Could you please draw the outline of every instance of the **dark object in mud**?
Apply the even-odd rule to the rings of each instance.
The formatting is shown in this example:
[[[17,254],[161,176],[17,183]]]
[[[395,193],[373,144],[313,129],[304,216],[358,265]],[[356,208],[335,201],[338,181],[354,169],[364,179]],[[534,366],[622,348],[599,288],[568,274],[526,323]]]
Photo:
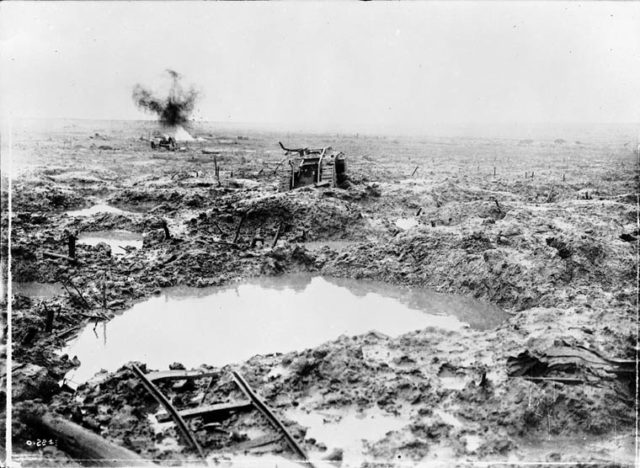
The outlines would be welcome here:
[[[584,382],[589,378],[616,378],[624,381],[633,380],[635,361],[628,359],[615,359],[607,358],[597,351],[585,347],[562,342],[561,344],[553,346],[543,352],[536,353],[526,350],[514,357],[512,356],[507,359],[507,372],[510,377],[530,377],[534,380],[555,380],[566,383],[576,383],[573,376],[577,374],[582,376]]]
[[[280,180],[279,191],[287,191],[296,188],[310,185],[335,187],[340,186],[346,182],[346,160],[345,155],[341,152],[334,152],[331,147],[326,147],[318,149],[300,148],[287,148],[280,142],[279,144],[287,156],[294,152],[299,155],[288,160],[290,168],[283,173]]]
[[[630,234],[624,233],[619,236],[619,237],[622,241],[629,242],[634,242],[636,241],[636,237]]]
[[[32,343],[36,336],[39,330],[35,327],[33,326],[28,328],[26,332],[20,341],[21,346],[27,346]]]
[[[506,215],[506,213],[502,208],[497,198],[493,197],[493,201],[494,201],[498,211],[498,219],[501,219],[505,217]]]
[[[77,235],[74,233],[69,233],[68,238],[68,256],[71,258],[75,259],[76,257],[76,245]]]
[[[77,296],[82,302],[85,308],[89,310],[93,308],[92,307],[82,293],[69,277],[68,281],[69,285],[73,287],[77,294]],[[74,297],[73,295],[68,288],[64,280],[62,279],[61,278],[60,282],[70,297]]]
[[[196,449],[201,458],[205,460],[206,458],[201,447],[178,412],[165,396],[145,375],[134,363],[131,368],[141,380],[145,389],[149,392],[158,403],[161,404],[170,415],[178,427],[182,435],[190,446]]]
[[[170,232],[168,228],[168,222],[164,219],[161,220],[161,225],[164,232],[165,240],[167,240],[171,238],[171,236]]]
[[[22,420],[28,425],[41,432],[47,434],[47,438],[55,441],[60,448],[73,457],[84,464],[89,464],[95,466],[112,466],[117,467],[140,466],[155,466],[154,464],[131,451],[110,442],[90,431],[70,421],[44,412],[28,411],[22,414]]]
[[[240,235],[240,233],[242,226],[246,220],[247,216],[248,215],[244,214],[241,219],[236,229],[236,230],[232,244],[236,244]]]
[[[558,250],[558,254],[562,259],[566,259],[572,256],[572,251],[570,247],[563,241],[556,238],[551,237],[546,239],[547,245]]]
[[[282,232],[284,224],[284,222],[282,219],[279,224],[275,235],[271,245],[271,248],[275,248]]]
[[[269,407],[256,395],[248,384],[244,379],[237,371],[233,371],[232,375],[237,384],[245,395],[250,399],[253,404],[263,415],[275,429],[279,431],[284,435],[288,445],[301,459],[305,461],[307,465],[313,468],[314,465],[310,462],[305,452],[278,418],[273,413]]]
[[[260,229],[258,229],[252,239],[250,246],[252,248],[259,247],[263,247],[265,242],[265,241],[264,237],[263,237]]]
[[[45,332],[50,334],[53,328],[54,316],[54,312],[53,310],[48,308],[46,304],[47,303],[43,303],[43,307],[46,315],[45,328]]]

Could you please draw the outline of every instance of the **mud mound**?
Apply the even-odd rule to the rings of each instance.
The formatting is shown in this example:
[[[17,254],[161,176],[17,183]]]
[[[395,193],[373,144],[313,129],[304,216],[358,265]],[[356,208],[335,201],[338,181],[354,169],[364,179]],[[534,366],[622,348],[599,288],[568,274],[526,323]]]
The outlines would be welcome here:
[[[240,200],[236,206],[236,210],[247,214],[247,220],[259,224],[273,219],[282,220],[291,226],[291,228],[302,232],[306,240],[312,240],[338,238],[356,235],[357,230],[364,226],[361,212],[358,206],[347,200],[325,196],[324,192],[312,189],[304,189],[293,192],[281,193],[244,200]]]

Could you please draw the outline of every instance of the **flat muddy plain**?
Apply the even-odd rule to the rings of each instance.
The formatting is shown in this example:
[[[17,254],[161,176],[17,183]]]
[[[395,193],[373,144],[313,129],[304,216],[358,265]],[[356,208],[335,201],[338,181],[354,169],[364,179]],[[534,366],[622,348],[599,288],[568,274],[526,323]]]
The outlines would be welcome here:
[[[188,130],[200,139],[175,152],[151,149],[145,138],[156,126],[151,122],[64,121],[13,127],[10,182],[3,171],[2,226],[5,237],[11,221],[12,339],[13,456],[24,466],[75,466],[81,458],[63,438],[53,438],[42,420],[61,418],[159,465],[199,464],[201,458],[227,466],[283,466],[297,463],[297,456],[258,411],[244,408],[223,415],[184,418],[200,450],[189,444],[133,370],[133,363],[144,372],[200,371],[201,377],[156,380],[157,387],[182,414],[209,405],[235,404],[246,398],[231,376],[236,370],[284,424],[315,466],[449,466],[476,462],[518,465],[527,462],[620,466],[634,464],[636,419],[636,337],[638,229],[638,143],[632,129],[611,127],[569,133],[561,129],[534,136],[433,136],[415,137],[293,133],[224,128],[200,123]],[[73,353],[74,344],[93,329],[96,341],[109,340],[108,329],[151,300],[160,301],[168,291],[240,290],[250,281],[266,283],[273,298],[290,296],[291,311],[282,316],[293,350],[267,349],[242,361],[207,362],[206,353],[179,362],[191,345],[205,338],[242,349],[243,340],[257,343],[279,308],[255,300],[232,336],[216,337],[216,320],[233,320],[233,309],[187,330],[158,311],[172,329],[164,342],[151,335],[164,324],[147,309],[143,320],[130,321],[128,347],[153,339],[171,362],[167,368],[136,360],[74,382],[70,375],[94,365]],[[470,326],[444,326],[416,320],[415,329],[392,332],[364,326],[336,330],[329,340],[295,348],[297,309],[302,324],[309,321],[304,301],[291,293],[323,281],[331,283],[325,321],[338,322],[334,308],[355,298],[381,297],[367,305],[372,315],[386,312],[399,322],[420,312],[448,317],[444,299],[425,301],[423,293],[457,296],[455,320]],[[331,147],[346,154],[348,181],[341,187],[304,187],[281,193],[277,187],[286,167],[278,141],[290,146]],[[74,262],[66,258],[69,233],[78,235]],[[324,315],[319,296],[311,296],[315,319]],[[299,286],[277,282],[282,278],[302,278]],[[385,300],[400,302],[409,312],[399,312]],[[367,318],[367,308],[354,316],[360,326]],[[12,210],[7,211],[10,185]]]

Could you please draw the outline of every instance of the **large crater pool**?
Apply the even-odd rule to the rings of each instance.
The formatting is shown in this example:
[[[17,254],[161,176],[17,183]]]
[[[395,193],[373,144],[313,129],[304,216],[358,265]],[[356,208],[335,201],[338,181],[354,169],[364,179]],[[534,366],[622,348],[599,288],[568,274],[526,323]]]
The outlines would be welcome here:
[[[342,335],[359,335],[373,330],[392,336],[427,327],[456,330],[469,326],[476,329],[493,328],[509,316],[495,306],[457,295],[441,294],[422,289],[411,289],[375,282],[304,275],[288,275],[251,280],[231,286],[198,289],[181,287],[165,289],[160,295],[136,304],[110,321],[98,325],[90,324],[61,352],[78,357],[82,365],[67,376],[72,382],[82,383],[102,369],[113,371],[130,361],[141,361],[153,369],[167,369],[171,363],[180,362],[188,368],[206,364],[217,366],[243,361],[255,355],[300,350],[316,346]]]

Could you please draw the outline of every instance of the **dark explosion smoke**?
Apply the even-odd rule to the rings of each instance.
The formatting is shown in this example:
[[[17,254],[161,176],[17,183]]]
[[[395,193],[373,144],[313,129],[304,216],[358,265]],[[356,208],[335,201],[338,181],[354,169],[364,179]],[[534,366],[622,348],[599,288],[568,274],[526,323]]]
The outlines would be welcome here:
[[[137,106],[146,111],[153,113],[157,115],[160,123],[164,126],[173,127],[185,124],[189,121],[189,117],[194,108],[199,93],[193,88],[184,89],[180,83],[181,75],[173,70],[167,70],[172,82],[169,94],[166,98],[160,98],[138,83],[134,87],[132,95],[133,99]]]

